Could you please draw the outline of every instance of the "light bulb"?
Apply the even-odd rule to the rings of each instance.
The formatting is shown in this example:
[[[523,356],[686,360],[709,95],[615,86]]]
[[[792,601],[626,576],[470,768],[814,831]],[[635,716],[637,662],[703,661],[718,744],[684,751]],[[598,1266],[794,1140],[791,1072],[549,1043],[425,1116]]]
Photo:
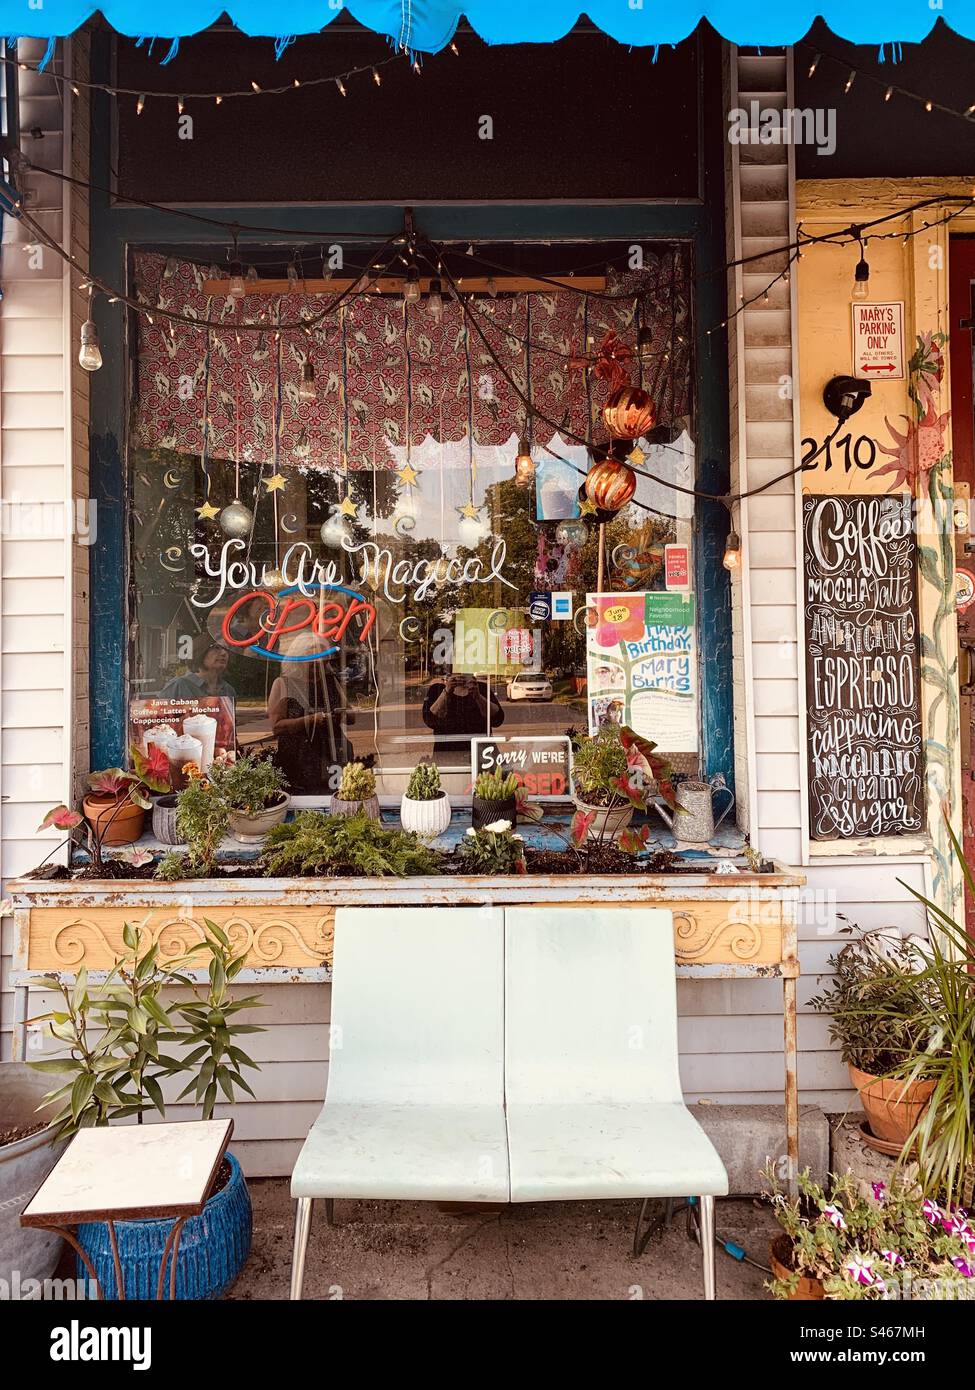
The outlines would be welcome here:
[[[82,326],[80,340],[79,365],[87,371],[92,372],[101,369],[103,360],[100,348],[98,331],[94,322],[89,317]]]
[[[306,361],[303,365],[302,372],[302,379],[298,391],[298,399],[303,402],[314,402],[316,398],[316,393],[314,367],[310,361]]]
[[[730,572],[740,571],[742,561],[740,536],[732,530],[727,537],[723,560],[724,567]]]
[[[528,438],[522,438],[519,442],[517,454],[514,467],[515,479],[518,483],[527,484],[534,478],[535,466],[531,453],[531,446]]]
[[[256,287],[258,283],[258,273],[256,268],[254,265],[250,265],[247,270],[246,277],[246,283],[253,287]]]
[[[862,255],[855,268],[855,275],[852,293],[854,299],[863,300],[869,297],[869,279],[870,271],[869,266]]]
[[[441,318],[443,311],[442,281],[436,277],[431,279],[429,289],[427,301],[427,307],[432,317],[438,322]]]
[[[421,288],[418,271],[415,265],[412,265],[408,268],[404,288],[404,298],[407,303],[415,303],[421,298]]]
[[[231,271],[229,285],[229,295],[234,298],[240,298],[244,297],[246,293],[246,289],[242,265],[238,262],[234,262],[231,267]]]

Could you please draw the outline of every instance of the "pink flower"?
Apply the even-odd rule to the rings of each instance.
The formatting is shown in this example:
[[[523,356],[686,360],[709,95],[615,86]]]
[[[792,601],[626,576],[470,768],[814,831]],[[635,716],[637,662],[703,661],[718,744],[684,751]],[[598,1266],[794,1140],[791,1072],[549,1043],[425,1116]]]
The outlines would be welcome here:
[[[826,1204],[822,1210],[822,1215],[838,1230],[846,1230],[846,1223],[839,1209],[834,1204]]]
[[[930,1224],[937,1225],[941,1221],[942,1215],[940,1209],[936,1203],[930,1199],[925,1199],[922,1206],[923,1214]]]
[[[975,1263],[967,1261],[964,1257],[959,1256],[952,1259],[952,1263],[965,1277],[970,1278],[975,1277]]]
[[[872,1194],[874,1199],[878,1204],[883,1205],[886,1199],[886,1185],[882,1182],[874,1182],[872,1185]]]
[[[893,1269],[904,1265],[904,1257],[897,1252],[889,1249],[882,1249],[879,1254]]]
[[[854,1253],[843,1267],[844,1272],[854,1281],[862,1285],[872,1285],[876,1282],[872,1267],[872,1260]]]
[[[950,1219],[942,1216],[942,1225],[948,1233],[964,1240],[972,1234],[969,1230],[966,1213],[961,1209],[956,1209]]]

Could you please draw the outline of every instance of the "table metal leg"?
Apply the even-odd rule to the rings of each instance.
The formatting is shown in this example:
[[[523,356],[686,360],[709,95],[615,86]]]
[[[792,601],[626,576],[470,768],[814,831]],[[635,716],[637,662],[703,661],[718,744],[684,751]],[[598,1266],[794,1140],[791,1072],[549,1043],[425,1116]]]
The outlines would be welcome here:
[[[169,1298],[172,1302],[175,1298],[176,1278],[179,1244],[183,1226],[186,1218],[180,1218],[174,1222],[164,1246],[161,1258],[157,1283],[156,1299],[162,1301],[167,1264],[167,1260],[171,1259],[169,1287]]]
[[[126,1295],[122,1270],[118,1247],[114,1221],[109,1219],[107,1223],[110,1239],[117,1286],[117,1296],[120,1301],[126,1301]]]
[[[785,1106],[787,1149],[787,1191],[792,1198],[798,1195],[797,1179],[799,1163],[799,1113],[797,1069],[798,1061],[797,1036],[797,980],[792,976],[786,976],[783,980],[784,1043],[785,1061]]]
[[[73,1232],[67,1228],[53,1225],[41,1227],[59,1235],[68,1242],[81,1260],[88,1274],[89,1279],[95,1290],[97,1301],[104,1301],[104,1293],[99,1283],[95,1270],[87,1253],[80,1244]]]

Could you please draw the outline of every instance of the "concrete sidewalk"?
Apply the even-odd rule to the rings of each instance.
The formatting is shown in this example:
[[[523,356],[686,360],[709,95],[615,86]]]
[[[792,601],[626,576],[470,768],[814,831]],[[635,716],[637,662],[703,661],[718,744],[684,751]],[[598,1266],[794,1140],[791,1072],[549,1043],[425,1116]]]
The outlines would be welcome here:
[[[671,1229],[656,1234],[638,1261],[631,1254],[633,1230],[640,1204],[634,1201],[514,1205],[501,1212],[451,1214],[433,1205],[409,1202],[337,1201],[335,1228],[326,1226],[324,1203],[317,1202],[306,1267],[304,1296],[309,1299],[471,1299],[480,1300],[703,1299],[700,1250],[686,1239],[684,1213],[676,1215]],[[249,1182],[254,1208],[254,1241],[250,1260],[229,1296],[235,1299],[286,1299],[289,1295],[294,1209],[285,1179],[260,1179]],[[766,1266],[769,1240],[776,1228],[770,1212],[745,1198],[717,1202],[716,1224],[719,1235],[743,1245],[749,1257]],[[747,1263],[737,1263],[720,1250],[716,1254],[718,1299],[769,1298],[762,1285],[765,1274]]]

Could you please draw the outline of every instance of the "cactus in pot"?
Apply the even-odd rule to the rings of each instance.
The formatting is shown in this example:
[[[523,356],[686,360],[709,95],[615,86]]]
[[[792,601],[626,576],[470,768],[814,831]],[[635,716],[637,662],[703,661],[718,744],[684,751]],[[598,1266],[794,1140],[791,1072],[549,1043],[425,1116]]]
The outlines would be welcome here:
[[[380,808],[376,788],[376,779],[374,770],[361,762],[355,761],[344,766],[338,791],[332,797],[330,809],[333,815],[355,815],[362,811],[371,819],[380,821]]]
[[[481,772],[475,780],[472,799],[472,826],[476,831],[503,819],[513,827],[517,819],[517,797],[519,784],[515,774],[496,770],[491,772]]]
[[[411,773],[406,792],[401,801],[400,814],[401,824],[404,830],[411,831],[426,841],[432,840],[444,832],[450,823],[451,809],[448,795],[442,787],[439,769],[434,763],[422,762]]]

